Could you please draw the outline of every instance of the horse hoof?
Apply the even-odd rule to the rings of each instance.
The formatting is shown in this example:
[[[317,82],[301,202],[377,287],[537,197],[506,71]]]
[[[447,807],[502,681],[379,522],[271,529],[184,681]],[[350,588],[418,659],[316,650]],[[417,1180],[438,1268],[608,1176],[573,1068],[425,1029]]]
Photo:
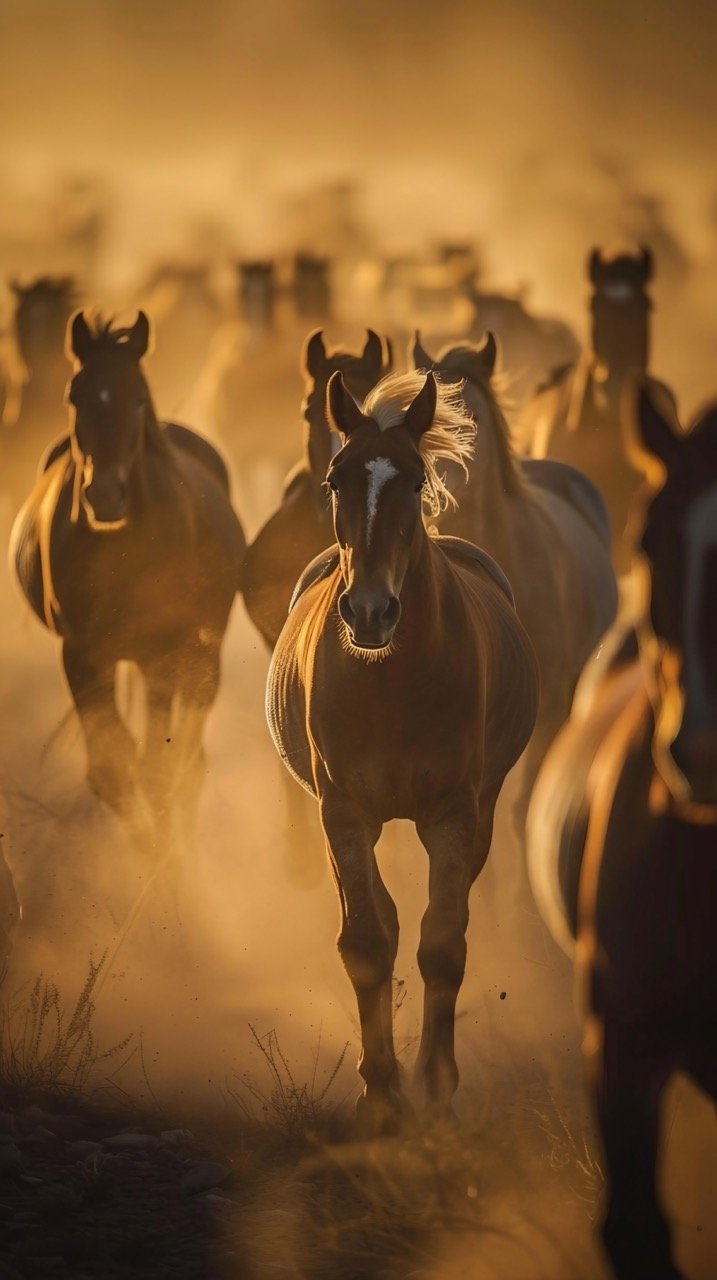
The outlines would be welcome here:
[[[397,1136],[413,1116],[412,1108],[399,1089],[391,1089],[377,1093],[365,1091],[358,1099],[356,1105],[356,1124],[359,1135],[365,1139]]]

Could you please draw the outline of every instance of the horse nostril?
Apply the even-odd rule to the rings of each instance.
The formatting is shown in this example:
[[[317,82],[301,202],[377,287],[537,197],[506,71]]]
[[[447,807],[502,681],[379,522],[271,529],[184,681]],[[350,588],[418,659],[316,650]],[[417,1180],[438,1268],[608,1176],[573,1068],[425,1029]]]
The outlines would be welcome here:
[[[352,626],[355,621],[355,615],[350,603],[348,592],[344,591],[339,598],[338,603],[338,607],[339,613],[342,619],[348,626]]]
[[[400,616],[401,608],[399,597],[391,596],[386,603],[381,616],[381,622],[387,626],[395,626]]]

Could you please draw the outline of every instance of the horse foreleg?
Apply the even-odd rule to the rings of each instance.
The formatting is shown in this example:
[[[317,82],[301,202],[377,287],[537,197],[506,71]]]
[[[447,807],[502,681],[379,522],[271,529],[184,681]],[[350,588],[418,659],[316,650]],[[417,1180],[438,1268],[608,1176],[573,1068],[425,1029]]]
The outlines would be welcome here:
[[[669,1074],[668,1068],[645,1055],[634,1043],[634,1032],[609,1020],[603,1023],[596,1089],[598,1120],[607,1165],[608,1197],[601,1235],[618,1280],[683,1280],[672,1260],[669,1227],[658,1201],[656,1183],[660,1099]]]
[[[458,1070],[455,1058],[454,1034],[456,1001],[464,976],[467,949],[465,936],[469,919],[468,899],[471,886],[485,863],[491,842],[494,802],[484,808],[479,816],[476,803],[471,797],[462,807],[434,822],[417,824],[418,834],[429,856],[429,903],[422,920],[418,962],[424,985],[424,1009],[422,1033],[415,1073],[424,1086],[429,1104],[439,1113],[450,1114],[452,1099],[458,1084]]]
[[[398,924],[394,906],[376,870],[374,848],[381,831],[381,823],[371,819],[352,802],[332,790],[328,794],[321,788],[320,813],[341,904],[341,923],[338,941],[339,952],[356,995],[361,1030],[362,1050],[358,1069],[365,1082],[363,1098],[359,1100],[359,1111],[371,1129],[379,1130],[392,1123],[401,1107],[399,1076],[392,1035],[392,976],[398,938]]]
[[[135,742],[119,715],[115,699],[115,664],[95,665],[86,653],[66,642],[63,647],[63,664],[68,683],[80,720],[86,747],[88,762],[87,782],[97,795],[124,818],[134,787],[137,751]]]
[[[183,657],[177,689],[178,695],[173,721],[172,742],[175,764],[175,790],[181,818],[183,838],[192,841],[195,831],[199,798],[204,773],[206,756],[203,739],[206,720],[217,696],[220,683],[220,651],[218,641],[204,642],[199,640]]]

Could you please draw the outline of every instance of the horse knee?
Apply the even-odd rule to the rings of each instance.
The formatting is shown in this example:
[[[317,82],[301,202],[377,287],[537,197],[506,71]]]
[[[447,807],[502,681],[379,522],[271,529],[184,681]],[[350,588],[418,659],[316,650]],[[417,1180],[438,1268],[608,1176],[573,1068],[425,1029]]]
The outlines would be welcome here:
[[[456,928],[454,932],[435,935],[422,936],[417,955],[419,969],[424,982],[428,986],[459,988],[463,980],[465,970],[467,947],[464,932]]]
[[[392,947],[382,927],[369,930],[360,930],[345,924],[338,938],[338,949],[351,982],[356,990],[372,990],[378,988],[391,979],[393,968]]]

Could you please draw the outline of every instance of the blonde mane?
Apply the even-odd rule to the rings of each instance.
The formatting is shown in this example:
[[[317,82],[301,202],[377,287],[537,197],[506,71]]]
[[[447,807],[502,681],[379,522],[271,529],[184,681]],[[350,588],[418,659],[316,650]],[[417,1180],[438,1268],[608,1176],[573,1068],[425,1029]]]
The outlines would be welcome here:
[[[437,380],[437,403],[433,423],[420,439],[419,450],[426,472],[426,499],[431,515],[437,516],[450,505],[456,507],[457,503],[437,468],[437,463],[441,459],[454,463],[467,475],[467,464],[472,456],[476,429],[474,422],[462,399],[463,383],[446,385]],[[361,411],[374,420],[383,432],[402,423],[409,406],[424,386],[426,375],[418,370],[400,374],[389,374],[376,385],[364,401]]]

